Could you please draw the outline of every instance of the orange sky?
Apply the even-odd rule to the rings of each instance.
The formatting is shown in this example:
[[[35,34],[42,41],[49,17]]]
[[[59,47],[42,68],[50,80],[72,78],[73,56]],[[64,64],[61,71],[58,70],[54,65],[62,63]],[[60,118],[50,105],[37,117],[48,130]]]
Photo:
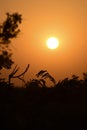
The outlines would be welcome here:
[[[0,0],[0,12],[1,20],[2,22],[5,18],[5,13],[8,12],[18,12],[22,14],[23,16],[23,21],[21,25],[21,32],[18,38],[12,41],[13,58],[14,58],[16,65],[17,63],[20,67],[20,72],[21,72],[29,62],[30,65],[30,69],[28,73],[27,72],[26,77],[33,77],[39,70],[43,69],[47,69],[50,74],[57,80],[62,79],[73,74],[80,75],[84,72],[87,72],[87,0],[13,0]],[[58,38],[60,43],[58,49],[54,50],[49,50],[46,46],[46,41],[49,36],[54,36]]]

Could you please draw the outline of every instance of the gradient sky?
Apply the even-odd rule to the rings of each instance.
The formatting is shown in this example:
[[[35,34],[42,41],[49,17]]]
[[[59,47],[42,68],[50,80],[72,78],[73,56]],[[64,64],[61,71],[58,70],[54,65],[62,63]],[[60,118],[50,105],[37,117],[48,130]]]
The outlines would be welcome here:
[[[28,73],[27,72],[26,77],[33,77],[39,70],[44,69],[48,70],[49,73],[57,80],[62,79],[66,77],[70,77],[73,74],[80,75],[80,77],[83,72],[87,72],[87,0],[0,0],[0,15],[1,23],[5,18],[5,13],[8,12],[12,13],[15,12],[21,13],[23,18],[23,21],[20,27],[21,31],[20,35],[16,39],[12,41],[12,45],[11,45],[13,52],[13,59],[15,60],[15,64],[18,64],[20,67],[20,72],[25,68],[28,63],[30,64],[30,69]],[[54,36],[58,38],[60,43],[59,47],[55,50],[49,50],[46,46],[46,41],[50,36]]]

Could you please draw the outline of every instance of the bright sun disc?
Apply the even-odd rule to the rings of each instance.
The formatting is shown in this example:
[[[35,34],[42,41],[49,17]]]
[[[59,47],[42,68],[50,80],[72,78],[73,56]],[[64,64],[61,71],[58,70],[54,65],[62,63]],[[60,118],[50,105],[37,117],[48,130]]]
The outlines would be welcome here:
[[[59,43],[58,39],[54,37],[52,37],[48,39],[47,42],[47,47],[50,49],[56,49],[58,47]]]

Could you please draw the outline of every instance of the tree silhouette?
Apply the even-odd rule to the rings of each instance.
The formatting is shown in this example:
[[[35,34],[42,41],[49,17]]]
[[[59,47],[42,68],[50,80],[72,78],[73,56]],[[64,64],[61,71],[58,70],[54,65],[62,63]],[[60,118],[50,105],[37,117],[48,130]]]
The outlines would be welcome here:
[[[24,76],[25,74],[28,70],[30,65],[28,64],[25,70],[25,71],[20,74],[15,76],[16,72],[18,72],[19,68],[18,66],[17,68],[17,64],[14,69],[11,73],[10,75],[9,73],[9,85],[11,85],[11,79],[13,78],[17,78],[21,80],[21,81],[25,83]]]
[[[3,67],[4,68],[8,69],[12,67],[11,66],[14,62],[11,58],[12,54],[11,50],[9,48],[9,44],[11,43],[11,39],[16,38],[19,32],[20,32],[19,25],[21,23],[22,19],[20,14],[16,13],[10,14],[11,13],[6,13],[6,17],[7,16],[5,21],[0,25],[0,71]]]

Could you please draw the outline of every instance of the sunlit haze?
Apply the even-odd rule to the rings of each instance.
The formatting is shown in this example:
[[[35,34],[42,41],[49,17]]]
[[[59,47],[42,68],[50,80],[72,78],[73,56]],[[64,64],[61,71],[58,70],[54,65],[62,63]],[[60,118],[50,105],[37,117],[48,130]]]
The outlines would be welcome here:
[[[21,26],[20,25],[21,32],[17,38],[12,40],[12,42],[11,46],[13,54],[13,58],[15,62],[15,66],[17,64],[20,68],[19,73],[23,71],[29,62],[30,66],[29,71],[26,73],[25,78],[27,80],[33,77],[40,70],[46,70],[57,80],[72,76],[72,74],[80,75],[81,76],[83,72],[87,72],[87,19],[87,0],[23,0],[25,1],[19,0],[14,0],[16,1],[10,0],[0,0],[0,24],[5,18],[5,13],[8,12],[12,13],[15,12],[21,13],[22,15],[23,20]],[[52,37],[53,36],[58,39],[59,43],[59,47],[52,51],[50,51],[52,50],[47,48],[46,42],[48,38]],[[8,75],[9,71],[5,71],[5,75]]]

